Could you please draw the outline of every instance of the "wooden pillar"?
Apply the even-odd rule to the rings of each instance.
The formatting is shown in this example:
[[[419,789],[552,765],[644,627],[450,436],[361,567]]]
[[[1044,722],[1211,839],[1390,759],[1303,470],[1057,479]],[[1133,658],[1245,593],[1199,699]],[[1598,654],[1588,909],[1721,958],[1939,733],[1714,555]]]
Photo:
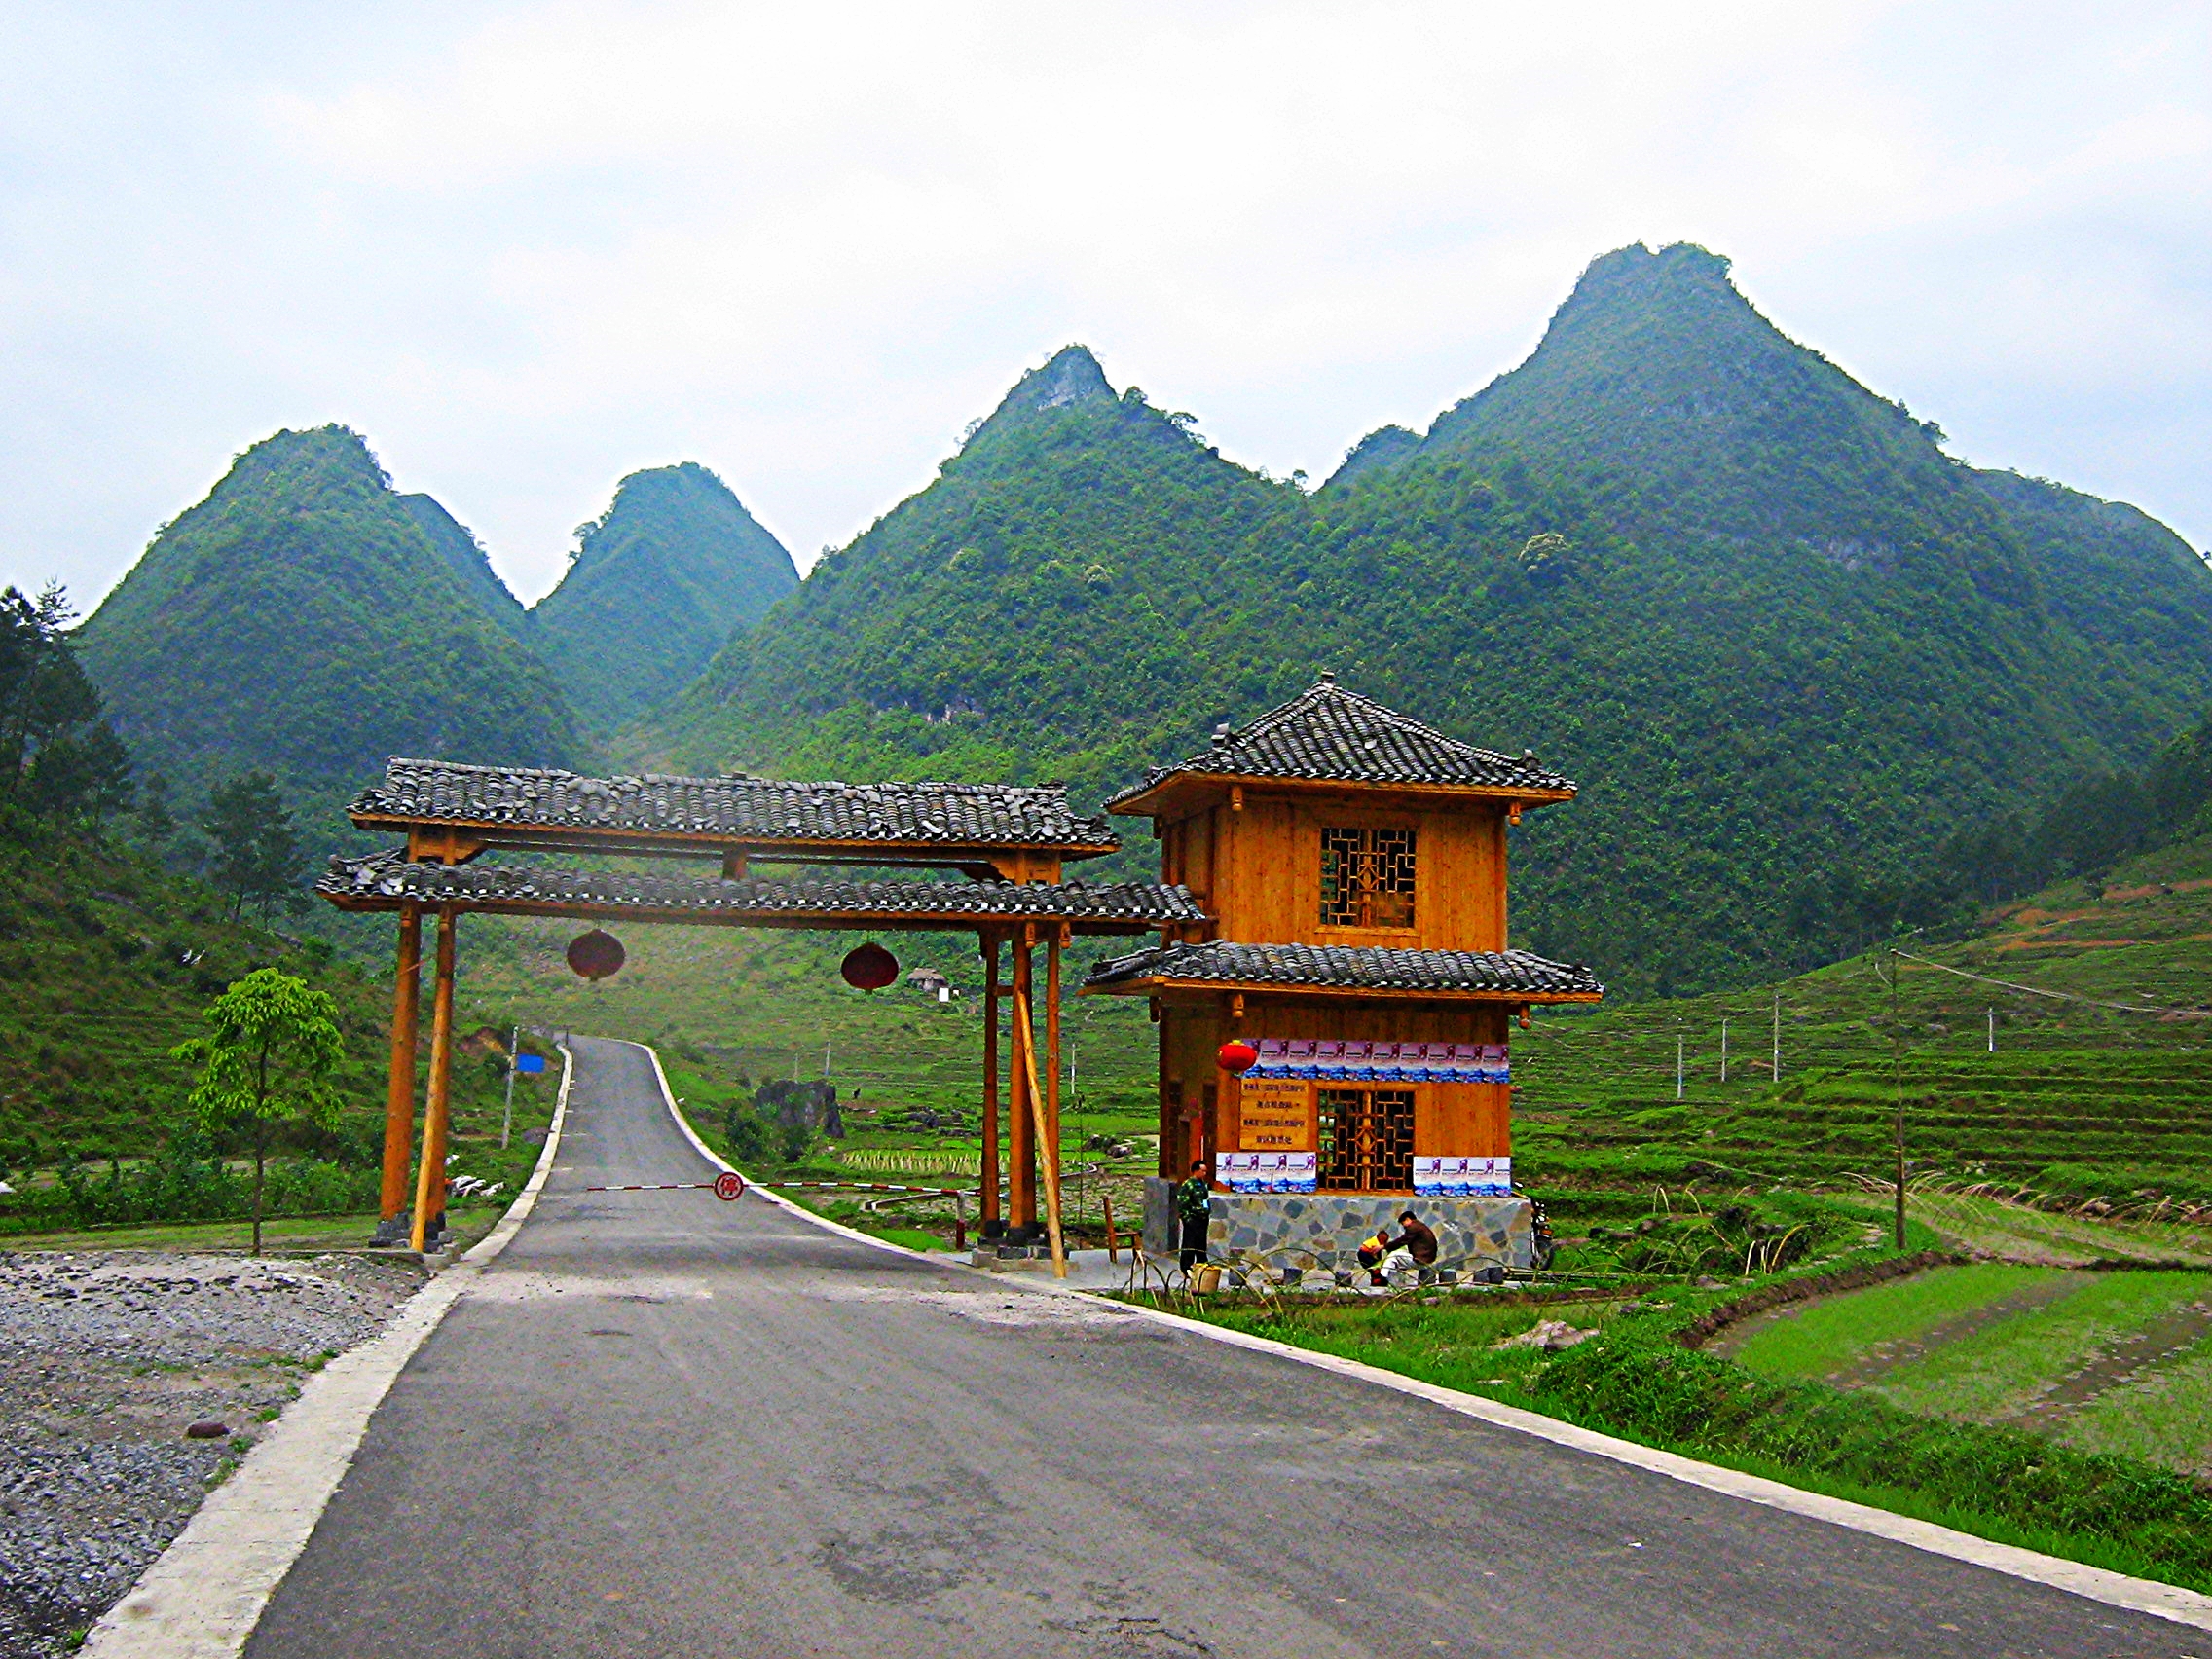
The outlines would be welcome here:
[[[1014,1014],[1010,1033],[1013,1051],[1010,1077],[1008,1158],[1010,1226],[1030,1237],[1037,1224],[1036,1128],[1031,1095],[1035,1062],[1027,1015],[1031,994],[1032,959],[1030,932],[1026,927],[1011,940]]]
[[[1046,1030],[1045,1128],[1041,1155],[1048,1164],[1049,1190],[1057,1186],[1060,1163],[1060,1095],[1062,1083],[1061,1025],[1061,933],[1057,927],[1049,937],[1047,945]]]
[[[979,951],[986,965],[984,991],[983,1027],[980,1183],[979,1190],[981,1235],[986,1238],[997,1237],[1003,1230],[999,1185],[1000,1165],[998,1073],[998,1029],[1000,1017],[999,940],[986,929],[979,934]]]
[[[450,905],[439,906],[433,990],[432,1037],[422,1152],[418,1170],[411,1234],[412,1248],[423,1251],[435,1224],[443,1223],[447,1195],[445,1169],[449,1133],[449,1106],[455,982],[457,911]]]
[[[400,908],[396,972],[380,1197],[379,1242],[398,1242],[393,1226],[406,1208],[412,1158],[417,1057],[421,949],[421,912],[418,904],[407,903]]]

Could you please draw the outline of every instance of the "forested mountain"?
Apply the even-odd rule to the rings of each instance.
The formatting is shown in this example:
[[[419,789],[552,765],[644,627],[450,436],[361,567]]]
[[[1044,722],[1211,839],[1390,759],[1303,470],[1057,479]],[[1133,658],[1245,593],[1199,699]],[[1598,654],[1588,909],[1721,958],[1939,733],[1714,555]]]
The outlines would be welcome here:
[[[181,808],[194,810],[213,783],[251,770],[271,771],[296,799],[302,827],[318,845],[343,800],[398,752],[487,761],[543,763],[579,755],[575,719],[544,666],[498,622],[472,571],[483,557],[465,532],[437,509],[431,535],[423,526],[435,504],[396,495],[359,435],[330,426],[278,433],[244,452],[207,498],[167,526],[82,630],[82,657],[140,768],[170,777]]]
[[[800,774],[1062,778],[1089,796],[1301,689],[1316,669],[1479,744],[1537,753],[1585,784],[1578,803],[1530,816],[1518,847],[1516,935],[1537,949],[1596,964],[1622,990],[1669,990],[1742,981],[1824,948],[1795,925],[1809,882],[1911,871],[1960,830],[2002,811],[2032,811],[2086,768],[2139,763],[2212,704],[2212,574],[2180,539],[2134,510],[1947,459],[1936,431],[1772,328],[1729,283],[1725,262],[1700,249],[1633,247],[1593,264],[1528,362],[1440,418],[1425,437],[1386,427],[1314,496],[1225,462],[1183,416],[1112,389],[1090,353],[1073,347],[1024,379],[930,485],[819,567],[769,625],[738,638],[684,699],[661,753],[691,766],[754,765]]]
[[[692,681],[739,628],[749,626],[799,582],[791,555],[749,512],[716,474],[694,462],[635,472],[622,480],[608,513],[578,530],[579,550],[563,581],[531,611],[532,636],[576,709],[596,729],[613,730],[675,695]]]
[[[427,538],[464,589],[474,597],[482,609],[509,635],[520,640],[529,638],[529,613],[495,571],[487,555],[473,534],[433,498],[424,493],[398,496],[396,501]]]

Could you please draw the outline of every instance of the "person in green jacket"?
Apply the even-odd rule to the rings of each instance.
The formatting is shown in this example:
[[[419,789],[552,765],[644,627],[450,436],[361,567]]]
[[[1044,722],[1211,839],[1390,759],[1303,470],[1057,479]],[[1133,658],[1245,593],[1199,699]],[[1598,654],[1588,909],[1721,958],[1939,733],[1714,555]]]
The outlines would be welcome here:
[[[1175,1188],[1175,1208],[1180,1230],[1179,1265],[1187,1274],[1195,1264],[1205,1259],[1208,1247],[1207,1235],[1210,1220],[1210,1187],[1204,1159],[1194,1161],[1190,1176]]]

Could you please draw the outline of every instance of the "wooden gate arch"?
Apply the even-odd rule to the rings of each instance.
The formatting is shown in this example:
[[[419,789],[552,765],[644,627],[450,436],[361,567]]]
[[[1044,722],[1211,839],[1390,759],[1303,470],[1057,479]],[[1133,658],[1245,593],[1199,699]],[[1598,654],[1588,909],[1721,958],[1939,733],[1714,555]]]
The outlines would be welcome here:
[[[478,913],[665,924],[886,932],[974,931],[986,968],[981,1090],[983,1137],[982,1227],[985,1237],[1050,1245],[1057,1272],[1066,1272],[1058,1203],[1059,1040],[1063,950],[1078,934],[1196,938],[1210,918],[1183,885],[1065,881],[1064,866],[1119,850],[1107,821],[1074,813],[1063,788],[922,782],[860,785],[726,776],[581,776],[565,770],[507,768],[396,757],[348,810],[356,828],[404,837],[400,845],[369,857],[334,858],[315,890],[338,909],[394,913],[398,935],[378,1242],[425,1249],[443,1233],[458,928],[462,915]],[[415,1137],[424,918],[434,919],[430,1042],[420,1148]],[[667,872],[537,864],[501,866],[482,855],[501,850],[670,861]],[[1011,998],[1005,1215],[999,1214],[998,1009]],[[1045,955],[1042,1056],[1035,1029],[1036,953]],[[1010,950],[1010,977],[1000,980],[1000,948]]]

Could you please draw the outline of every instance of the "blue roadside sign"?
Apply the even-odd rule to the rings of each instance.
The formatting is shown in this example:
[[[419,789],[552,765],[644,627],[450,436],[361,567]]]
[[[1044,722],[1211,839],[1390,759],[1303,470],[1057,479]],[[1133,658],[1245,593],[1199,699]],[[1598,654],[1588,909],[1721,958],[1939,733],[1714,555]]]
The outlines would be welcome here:
[[[515,1057],[514,1068],[518,1073],[532,1074],[545,1072],[547,1064],[546,1059],[540,1055],[523,1053]]]

